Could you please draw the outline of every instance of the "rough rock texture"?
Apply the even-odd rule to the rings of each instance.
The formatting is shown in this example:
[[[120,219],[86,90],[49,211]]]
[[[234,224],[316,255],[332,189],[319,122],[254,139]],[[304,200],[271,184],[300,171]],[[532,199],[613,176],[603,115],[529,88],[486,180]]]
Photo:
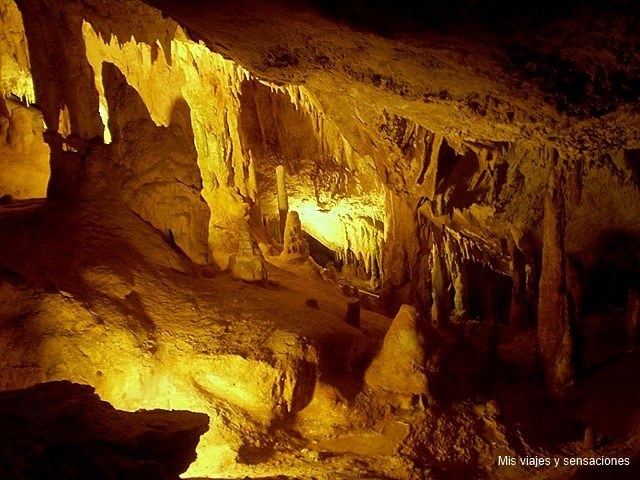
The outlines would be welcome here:
[[[544,429],[546,406],[560,419],[565,412],[536,384],[535,353],[539,347],[553,391],[570,386],[582,352],[595,366],[615,357],[623,343],[625,305],[634,325],[640,244],[639,41],[636,17],[623,14],[627,2],[594,2],[585,8],[577,2],[535,23],[515,21],[483,24],[481,18],[499,3],[468,1],[468,24],[446,19],[452,2],[422,2],[433,24],[375,27],[362,20],[352,2],[278,1],[232,2],[140,0],[17,0],[25,29],[11,3],[4,16],[0,47],[12,60],[0,65],[0,76],[24,64],[24,37],[28,38],[32,77],[51,155],[51,177],[46,205],[2,199],[0,332],[7,347],[0,380],[5,388],[61,377],[86,382],[120,409],[147,406],[187,407],[210,414],[212,429],[203,437],[193,475],[326,477],[469,478],[504,474],[488,467],[498,449],[511,453],[519,433],[503,428],[498,409],[469,397],[501,395],[501,409],[514,425]],[[278,261],[282,246],[299,256],[307,234],[310,254],[325,258],[325,284],[312,260],[297,266]],[[358,330],[345,324],[344,291],[353,296],[354,287],[367,289]],[[584,434],[585,409],[565,422],[550,442],[570,451],[575,431]],[[200,266],[236,254],[231,266],[247,278],[262,279],[269,268],[269,283],[253,285]],[[385,1],[354,3],[387,23],[412,5]],[[366,310],[380,305],[389,315],[398,314],[410,345],[397,339],[387,320]],[[284,211],[298,212],[294,240],[283,238]],[[631,429],[609,424],[611,438],[624,439]],[[391,408],[381,391],[404,397]],[[436,407],[419,397],[438,391]],[[440,330],[425,346],[422,330]],[[538,335],[526,330],[537,321]],[[270,264],[263,263],[254,240]]]
[[[17,108],[12,111],[10,124],[7,130],[7,135],[6,139],[9,147],[17,153],[23,154],[29,151],[35,140],[35,135],[32,114],[25,108]]]
[[[295,211],[288,211],[284,232],[284,237],[282,257],[286,261],[294,263],[299,263],[307,261],[309,254],[309,245],[303,234],[300,219],[298,213]]]
[[[427,376],[430,348],[427,344],[424,333],[424,324],[415,308],[409,305],[402,305],[386,334],[380,350],[371,362],[364,375],[364,380],[369,386],[389,392],[410,395],[427,395],[429,391],[429,381]]]
[[[155,126],[138,92],[128,85],[124,76],[114,64],[104,63],[102,75],[109,106],[109,126],[113,141],[114,159],[121,184],[118,189],[122,194],[124,202],[135,212],[165,234],[197,264],[206,264],[209,258],[208,231],[210,211],[201,195],[202,185],[193,138],[189,106],[184,100],[177,99],[174,105],[170,124],[167,128]]]
[[[142,411],[131,413],[116,410],[97,396],[92,387],[63,381],[39,384],[24,390],[0,392],[0,475],[4,478],[31,480],[50,478],[63,478],[71,480],[106,478],[132,478],[154,480],[176,480],[196,458],[195,450],[201,435],[209,429],[207,415],[181,411]]]
[[[12,94],[24,100],[28,103],[33,103],[35,99],[31,74],[27,41],[20,12],[13,0],[1,0],[0,6],[0,96],[5,97]]]
[[[232,255],[229,259],[229,268],[235,277],[248,282],[258,282],[265,283],[268,278],[265,261],[261,251],[256,241],[251,237],[251,233],[247,228],[243,228],[243,232],[240,233],[238,241],[238,252]]]
[[[0,195],[11,195],[14,199],[41,198],[45,197],[49,178],[49,149],[42,139],[42,116],[34,107],[28,108],[12,100],[5,101],[2,99],[0,107],[0,168],[2,172],[0,179]]]
[[[546,377],[551,389],[560,393],[575,383],[574,347],[575,311],[567,290],[565,240],[565,202],[563,190],[560,182],[558,165],[553,165],[550,176],[544,203],[543,245],[542,250],[542,268],[540,278],[540,289],[538,311],[538,342]]]

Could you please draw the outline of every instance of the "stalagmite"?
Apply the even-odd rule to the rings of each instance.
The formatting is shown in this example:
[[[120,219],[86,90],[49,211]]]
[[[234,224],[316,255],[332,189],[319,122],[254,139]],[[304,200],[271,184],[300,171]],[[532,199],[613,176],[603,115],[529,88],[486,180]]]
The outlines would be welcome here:
[[[293,263],[297,263],[305,261],[309,258],[309,245],[303,234],[298,213],[295,211],[290,211],[287,216],[284,234],[284,240],[283,251],[281,255],[286,261]]]
[[[267,272],[265,262],[262,254],[257,244],[253,239],[248,226],[240,230],[238,241],[238,249],[237,253],[232,255],[229,260],[229,269],[235,277],[248,282],[260,282],[265,283],[267,280]]]
[[[530,308],[527,300],[526,285],[526,272],[524,255],[513,240],[509,244],[510,249],[512,282],[512,290],[509,317],[509,322],[512,327],[516,329],[521,329],[526,327],[530,321]]]
[[[361,304],[360,299],[356,298],[348,299],[346,315],[345,319],[347,324],[356,328],[360,328],[360,322]]]
[[[628,293],[626,311],[626,315],[628,342],[628,350],[634,350],[640,347],[640,291],[637,286],[633,285],[628,288]]]
[[[426,342],[421,326],[420,316],[415,308],[406,304],[401,306],[386,334],[381,348],[367,369],[364,376],[365,383],[371,387],[389,392],[407,395],[423,395],[428,393]]]
[[[566,290],[566,272],[564,243],[565,223],[564,195],[560,185],[559,175],[555,161],[550,174],[544,201],[542,264],[540,279],[538,315],[538,344],[548,387],[553,393],[561,395],[574,384],[575,371],[574,360],[574,342],[572,334],[572,312],[570,300]]]
[[[283,165],[277,165],[276,170],[277,194],[280,223],[280,232],[284,240],[287,217],[289,208],[287,191],[286,186],[285,171]]]
[[[458,242],[452,236],[448,236],[445,245],[447,264],[450,274],[451,282],[454,294],[454,309],[456,318],[461,320],[466,318],[468,311],[468,299],[466,282],[465,267],[461,251]]]

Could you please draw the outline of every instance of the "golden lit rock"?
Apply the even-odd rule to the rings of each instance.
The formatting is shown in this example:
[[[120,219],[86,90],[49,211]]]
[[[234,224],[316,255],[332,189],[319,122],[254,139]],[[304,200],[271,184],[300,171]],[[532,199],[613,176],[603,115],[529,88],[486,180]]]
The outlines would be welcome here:
[[[85,384],[118,410],[177,409],[208,415],[209,423],[184,478],[421,479],[637,477],[638,414],[637,361],[640,261],[639,45],[633,2],[520,3],[511,6],[420,2],[181,2],[174,0],[0,0],[0,375],[0,390],[22,389],[56,379]],[[136,463],[140,453],[131,444],[118,453],[98,445],[90,450],[105,462],[78,468],[80,477],[119,476],[108,469],[122,461],[138,475],[161,478],[161,466]],[[631,459],[621,470],[568,465],[530,467],[519,459],[566,459],[585,450],[594,457]],[[78,451],[47,455],[46,475],[71,479]],[[33,436],[6,458],[13,468],[42,447]],[[74,440],[56,415],[44,412],[67,442]],[[186,457],[170,473],[174,478],[192,459]],[[189,436],[189,455],[195,445],[197,427]]]

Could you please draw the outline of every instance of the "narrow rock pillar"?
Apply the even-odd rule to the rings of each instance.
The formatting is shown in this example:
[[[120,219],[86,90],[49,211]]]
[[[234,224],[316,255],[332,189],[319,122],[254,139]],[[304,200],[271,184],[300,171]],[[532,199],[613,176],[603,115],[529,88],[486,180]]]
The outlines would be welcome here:
[[[466,281],[466,272],[462,253],[458,243],[452,238],[448,238],[445,248],[450,277],[454,295],[454,309],[455,315],[458,320],[462,320],[466,319],[468,312],[468,295]]]
[[[288,202],[288,196],[286,186],[285,171],[283,165],[278,165],[276,168],[277,194],[278,200],[278,205],[280,224],[280,234],[284,240],[284,235],[289,207]]]
[[[432,249],[432,303],[431,314],[433,323],[439,327],[445,327],[448,323],[450,311],[447,283],[446,270],[439,246],[435,238]]]
[[[564,195],[559,183],[559,174],[556,167],[557,157],[556,151],[544,201],[542,263],[539,292],[537,336],[539,349],[547,384],[551,392],[561,395],[574,384],[575,370],[574,361],[574,340],[572,334],[572,309],[566,287],[566,264],[564,245],[565,223],[565,212]]]

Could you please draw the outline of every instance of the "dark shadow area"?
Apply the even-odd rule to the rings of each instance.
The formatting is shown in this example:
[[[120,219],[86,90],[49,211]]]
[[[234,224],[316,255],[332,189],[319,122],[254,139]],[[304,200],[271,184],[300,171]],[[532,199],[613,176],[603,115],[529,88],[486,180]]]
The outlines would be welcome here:
[[[585,288],[583,309],[586,314],[601,312],[606,312],[609,308],[618,309],[625,309],[627,302],[628,289],[632,286],[640,287],[640,262],[638,258],[640,251],[640,240],[635,233],[615,230],[601,234],[591,255],[595,260],[587,266],[585,273]]]
[[[609,1],[599,0],[568,0],[560,2],[549,0],[528,0],[511,2],[503,0],[462,0],[447,2],[435,0],[397,2],[390,0],[377,0],[373,1],[361,0],[342,1],[336,0],[310,0],[311,5],[328,17],[348,24],[354,28],[388,36],[394,36],[422,30],[447,29],[455,25],[482,25],[492,28],[538,28],[561,17],[571,15],[581,8],[588,7],[597,11],[638,14],[637,2],[630,0]],[[293,4],[300,2],[286,2]]]

